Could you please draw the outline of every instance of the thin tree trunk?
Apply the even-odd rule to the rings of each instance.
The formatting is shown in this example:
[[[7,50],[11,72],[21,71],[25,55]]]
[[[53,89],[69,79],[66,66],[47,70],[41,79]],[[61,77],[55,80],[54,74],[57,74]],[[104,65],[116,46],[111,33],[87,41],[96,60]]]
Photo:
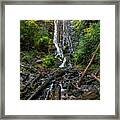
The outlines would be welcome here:
[[[89,63],[82,74],[82,75],[79,80],[79,84],[80,83],[86,72],[90,66],[94,59],[98,50],[100,47],[100,43],[99,43],[95,51],[94,52],[92,57]]]

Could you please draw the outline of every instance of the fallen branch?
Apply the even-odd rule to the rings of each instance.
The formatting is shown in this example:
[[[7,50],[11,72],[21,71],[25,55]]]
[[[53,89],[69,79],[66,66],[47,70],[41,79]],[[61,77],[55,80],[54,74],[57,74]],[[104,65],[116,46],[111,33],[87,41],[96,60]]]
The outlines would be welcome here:
[[[49,83],[51,79],[47,80],[45,81],[47,82],[45,82],[39,87],[38,88],[28,99],[29,100],[33,100],[38,99],[42,92],[45,87],[46,89],[46,87]]]
[[[91,74],[92,77],[97,80],[100,81],[100,78],[97,77],[93,74]]]
[[[79,84],[78,82],[79,85],[86,72],[90,66],[94,59],[98,50],[100,47],[100,43],[99,43],[95,51],[94,52],[92,57],[89,63],[82,74],[82,75],[79,80]]]

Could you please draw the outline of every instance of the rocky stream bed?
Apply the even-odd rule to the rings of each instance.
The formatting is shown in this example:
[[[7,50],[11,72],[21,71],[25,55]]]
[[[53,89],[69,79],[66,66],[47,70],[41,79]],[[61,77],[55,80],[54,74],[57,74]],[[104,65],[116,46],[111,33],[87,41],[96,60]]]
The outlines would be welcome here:
[[[26,65],[21,64],[21,69],[23,69],[23,68],[28,71],[21,71],[20,76],[20,96],[21,100],[99,100],[100,98],[100,81],[96,79],[92,75],[90,72],[87,72],[84,76],[81,82],[79,82],[82,72],[78,70],[79,69],[73,67],[71,68],[56,68],[51,70],[37,67],[35,68],[29,65],[29,67],[26,67]],[[97,73],[96,74],[97,76]]]

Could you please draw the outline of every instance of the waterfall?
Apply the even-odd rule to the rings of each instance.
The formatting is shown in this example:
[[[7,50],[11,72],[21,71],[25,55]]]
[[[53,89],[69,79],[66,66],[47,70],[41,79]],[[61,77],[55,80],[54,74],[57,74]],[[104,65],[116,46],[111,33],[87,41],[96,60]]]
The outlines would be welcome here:
[[[53,43],[54,43],[57,50],[57,55],[55,56],[61,56],[59,57],[63,58],[63,53],[59,46],[58,47],[58,42],[57,38],[58,40],[57,29],[58,20],[54,20],[54,36]]]
[[[68,21],[67,30],[68,28],[68,37],[69,41],[68,39],[69,43],[69,47],[70,55],[73,51],[73,48],[71,39],[72,33],[72,27],[70,21]]]
[[[46,101],[48,99],[49,95],[53,88],[53,82],[50,86],[49,90],[47,92],[45,99]]]
[[[65,20],[63,20],[63,35],[62,46],[63,50],[65,46],[64,47],[65,39]],[[62,64],[58,67],[63,68],[65,65],[66,61],[66,57],[62,56],[64,57]]]
[[[65,21],[63,19],[63,35],[62,46],[63,50],[64,48],[65,36],[65,23],[64,25]]]
[[[66,61],[66,57],[64,57],[64,59],[62,63],[59,67],[62,68],[65,66]]]
[[[58,20],[54,20],[54,37],[53,42],[56,48],[57,52],[56,58],[57,57],[62,61],[61,65],[59,67],[61,68],[65,67],[66,62],[68,61],[68,63],[69,67],[73,67],[72,66],[70,59],[70,55],[73,51],[71,36],[71,32],[72,28],[70,21],[71,22],[70,20],[63,20],[62,23],[62,39],[63,37],[61,45],[62,47],[61,49],[59,46],[60,43],[58,43]],[[67,52],[63,54],[63,50]],[[68,49],[66,49],[66,46],[68,46]]]
[[[61,90],[61,98],[63,96],[65,91],[62,86],[62,83],[59,83]]]

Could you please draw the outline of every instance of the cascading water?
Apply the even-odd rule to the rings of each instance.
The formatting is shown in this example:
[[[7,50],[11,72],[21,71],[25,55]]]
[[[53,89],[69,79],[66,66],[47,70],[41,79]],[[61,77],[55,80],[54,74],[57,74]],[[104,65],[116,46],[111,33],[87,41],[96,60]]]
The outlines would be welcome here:
[[[70,55],[73,51],[73,48],[71,39],[72,33],[72,26],[69,20],[67,26],[68,33],[68,37],[69,45],[68,43],[69,47],[69,49]]]
[[[45,99],[46,101],[48,99],[49,95],[53,88],[53,82],[50,86],[49,90],[47,92]]]
[[[65,21],[63,19],[63,35],[62,46],[63,50],[64,48],[65,36],[65,24],[64,23]]]
[[[60,42],[58,45],[58,33],[57,29],[58,31],[57,25],[58,27],[58,20],[54,20],[54,37],[53,42],[57,50],[57,54],[56,57],[60,57],[59,58],[62,62],[62,64],[58,67],[62,68],[65,67],[66,62],[68,62],[69,67],[73,67],[72,66],[70,59],[70,55],[73,51],[72,43],[71,38],[71,29],[72,29],[71,25],[71,21],[69,20],[63,20],[62,23],[63,23],[62,26],[63,26],[62,29],[63,33],[62,31],[63,34],[62,35],[63,40],[62,38],[62,42],[61,44],[62,48],[59,47]],[[63,50],[66,51],[63,55]],[[66,46],[68,46],[67,50],[66,47]]]
[[[53,43],[54,43],[57,50],[57,55],[55,56],[58,56],[62,58],[63,58],[63,53],[59,46],[58,47],[58,42],[57,37],[58,39],[57,32],[57,28],[58,20],[54,20],[54,36]]]
[[[64,88],[63,90],[62,83],[59,83],[61,90],[61,98],[64,94],[65,90]]]
[[[65,65],[66,61],[66,57],[65,56],[61,65],[58,67],[63,68]]]

